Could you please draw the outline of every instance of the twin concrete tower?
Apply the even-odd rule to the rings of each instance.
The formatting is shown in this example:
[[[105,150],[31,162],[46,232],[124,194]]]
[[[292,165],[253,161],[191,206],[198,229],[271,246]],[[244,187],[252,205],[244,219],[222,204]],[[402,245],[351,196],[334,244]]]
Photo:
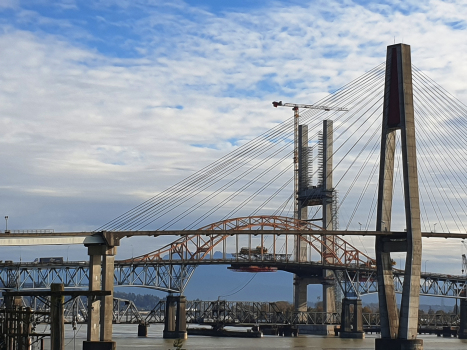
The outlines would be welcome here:
[[[376,231],[388,232],[388,235],[376,236],[376,256],[379,304],[381,323],[381,339],[376,339],[376,350],[395,349],[423,349],[423,341],[416,338],[417,334],[422,248],[416,150],[410,45],[397,44],[387,47],[387,55],[382,128]],[[322,180],[318,186],[308,186],[303,179],[308,164],[305,156],[308,145],[308,133],[306,125],[299,125],[296,134],[296,163],[295,208],[295,218],[307,221],[307,206],[322,205],[322,225],[324,230],[333,230],[332,207],[334,192],[332,185],[333,126],[331,121],[324,121],[323,128]],[[391,229],[396,139],[396,132],[400,133],[403,170],[403,181],[406,231],[398,237],[390,234]],[[406,252],[406,259],[403,290],[400,311],[397,306],[392,269],[391,252]],[[307,284],[316,283],[316,279],[296,275],[294,279],[294,305],[296,311],[307,311]],[[323,301],[325,312],[335,311],[333,288],[323,282]],[[306,261],[306,246],[296,240],[296,260]],[[325,271],[322,282],[329,275]]]
[[[335,204],[335,194],[332,183],[333,151],[333,122],[326,119],[323,123],[323,128],[320,153],[321,169],[317,186],[313,186],[308,179],[309,160],[310,162],[308,143],[308,129],[307,125],[298,125],[298,143],[296,150],[295,163],[299,166],[295,170],[296,203],[295,218],[299,220],[308,220],[308,206],[322,206],[322,228],[328,230],[334,230],[334,225],[333,204]],[[307,312],[307,286],[310,284],[323,284],[323,306],[325,312],[335,312],[335,290],[332,283],[325,283],[333,280],[325,278],[332,272],[324,272],[322,277],[309,277],[297,275],[294,276],[294,306],[296,311],[303,312]],[[295,240],[295,259],[298,261],[307,261],[307,243],[300,240]],[[298,121],[298,112],[294,118]],[[328,239],[333,239],[333,237],[328,237]]]

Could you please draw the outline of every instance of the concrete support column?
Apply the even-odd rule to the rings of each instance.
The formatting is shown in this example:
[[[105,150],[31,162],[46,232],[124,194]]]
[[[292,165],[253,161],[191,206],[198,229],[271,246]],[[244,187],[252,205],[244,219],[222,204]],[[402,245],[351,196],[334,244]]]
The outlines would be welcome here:
[[[140,323],[138,326],[138,333],[137,331],[138,337],[147,337],[148,331],[147,333],[148,324],[144,323]]]
[[[323,278],[313,277],[303,277],[298,275],[294,275],[294,308],[295,312],[307,312],[308,305],[307,304],[307,286],[311,284],[323,284]]]
[[[332,271],[326,270],[324,271],[323,294],[323,311],[329,313],[333,313],[337,311],[336,307],[336,303],[335,298],[336,300],[335,289],[336,287],[333,279],[331,279],[333,275]]]
[[[460,321],[458,333],[458,337],[461,339],[467,339],[467,300],[463,298],[461,299],[460,300]]]
[[[114,280],[114,262],[116,251],[116,247],[112,247],[114,248],[106,249],[102,262],[102,290],[109,291],[111,292],[111,294],[102,298],[101,305],[100,314],[101,320],[100,341],[112,341],[112,333],[113,311],[113,302]]]
[[[322,183],[326,196],[322,201],[322,225],[324,230],[333,230],[332,204],[333,198],[333,179],[332,175],[333,171],[333,121],[329,120],[324,120],[323,125],[323,175]],[[325,283],[323,285],[323,308],[325,312],[336,312],[335,293],[335,285],[332,283]],[[334,258],[332,258],[332,249],[335,238],[334,236],[324,236],[323,238],[325,242],[327,242],[328,247],[323,247],[323,260],[330,263],[335,263]],[[333,275],[332,271],[324,270],[324,280],[331,279]]]
[[[95,291],[106,290],[111,292],[111,295],[100,298],[88,298],[88,323],[87,340],[83,342],[83,350],[116,350],[116,344],[112,339],[113,303],[114,264],[114,256],[116,252],[116,247],[109,248],[107,245],[91,245],[87,247],[90,260],[90,272],[89,291]]]
[[[163,329],[164,338],[166,338],[166,333],[169,334],[169,332],[174,332],[175,330],[175,313],[176,303],[174,297],[175,296],[168,295],[166,298],[165,310],[164,321],[164,331]]]
[[[362,302],[361,300],[355,299],[351,299],[343,298],[342,303],[341,323],[340,336],[342,338],[356,338],[363,339],[365,336],[363,329]]]
[[[184,296],[179,296],[177,307],[176,324],[175,328],[177,333],[179,334],[179,338],[187,339],[186,320],[186,297]]]
[[[51,295],[50,312],[50,316],[51,338],[51,350],[64,350],[64,295],[57,296]],[[64,284],[51,284],[51,292],[64,292]]]
[[[298,148],[298,192],[300,193],[308,188],[309,184],[309,164],[308,141],[308,125],[299,125],[298,134],[299,139]],[[307,205],[300,200],[298,200],[297,207],[297,219],[302,220],[308,220],[308,214]],[[301,255],[306,261],[306,252],[305,255]],[[306,244],[305,246],[304,246],[306,251]]]
[[[299,276],[298,275],[294,275],[294,308],[295,312],[306,312],[307,310],[307,291],[308,281],[307,281]]]
[[[102,246],[88,246],[89,262],[89,291],[97,291],[101,290],[102,264]],[[98,341],[100,333],[100,300],[93,297],[88,297],[88,318],[87,337],[87,341]]]
[[[298,125],[298,132],[298,191],[299,193],[307,188],[308,182],[308,125]],[[294,280],[293,284],[294,292],[294,308],[295,312],[307,312],[307,284],[299,275],[294,275]],[[307,252],[308,244],[297,237],[295,237],[295,257],[296,261],[303,262],[307,261]],[[297,203],[296,205],[297,209],[296,218],[299,220],[307,220],[307,206],[299,200],[297,195]]]
[[[186,297],[182,296],[178,296],[168,295],[166,299],[166,306],[164,323],[163,338],[170,339],[187,339],[186,320]]]
[[[324,120],[323,123],[323,177],[322,182],[323,188],[329,195],[323,199],[322,210],[323,219],[322,221],[323,229],[329,230],[333,230],[332,206],[333,176],[332,178],[333,168],[333,120]],[[334,236],[332,236],[328,239],[334,239]]]

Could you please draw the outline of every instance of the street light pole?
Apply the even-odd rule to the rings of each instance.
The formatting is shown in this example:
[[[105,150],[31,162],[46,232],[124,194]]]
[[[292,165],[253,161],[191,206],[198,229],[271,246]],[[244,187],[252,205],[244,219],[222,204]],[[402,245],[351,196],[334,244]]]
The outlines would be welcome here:
[[[5,233],[7,233],[8,229],[8,216],[5,216],[6,226]]]

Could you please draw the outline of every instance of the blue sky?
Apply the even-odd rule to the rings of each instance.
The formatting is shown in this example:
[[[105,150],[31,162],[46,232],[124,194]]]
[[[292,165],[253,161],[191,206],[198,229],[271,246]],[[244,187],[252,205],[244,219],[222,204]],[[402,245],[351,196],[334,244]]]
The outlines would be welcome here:
[[[52,228],[56,230],[92,230],[230,151],[290,116],[283,110],[270,108],[273,100],[312,103],[384,61],[387,46],[395,41],[411,44],[414,63],[462,101],[467,101],[467,69],[465,65],[467,4],[463,1],[353,1],[349,0],[313,1],[211,1],[107,0],[93,1],[5,0],[0,3],[0,151],[0,214],[9,216],[11,229]],[[69,254],[81,260],[83,250],[69,248]],[[120,257],[128,257],[131,247],[122,247],[119,251]],[[5,253],[17,261],[19,249]],[[145,241],[135,241],[134,246],[145,248]],[[429,254],[436,254],[436,249],[428,247]],[[23,247],[23,252],[35,253]]]

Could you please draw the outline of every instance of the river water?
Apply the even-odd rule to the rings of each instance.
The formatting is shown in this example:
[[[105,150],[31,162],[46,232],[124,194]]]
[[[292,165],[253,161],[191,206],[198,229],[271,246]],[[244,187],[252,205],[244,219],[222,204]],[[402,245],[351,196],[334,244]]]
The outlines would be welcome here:
[[[216,349],[246,350],[255,349],[266,349],[270,350],[289,349],[338,350],[346,350],[355,349],[374,350],[374,342],[377,335],[367,335],[365,339],[342,339],[332,336],[323,336],[301,335],[297,337],[289,337],[267,336],[252,339],[246,338],[222,338],[195,336],[190,336],[185,342],[182,348],[187,350]],[[173,340],[162,339],[163,324],[152,324],[148,329],[148,337],[144,338],[137,337],[137,325],[114,325],[113,338],[117,343],[117,350],[161,349],[165,350],[174,349]],[[444,338],[433,335],[424,335],[419,338],[424,339],[424,350],[433,350],[445,349],[454,350],[465,350],[467,346],[467,340],[462,340],[455,338]],[[65,336],[66,340],[66,350],[82,350],[82,343],[86,337],[86,325],[79,325],[75,333],[67,324]],[[49,348],[48,341],[45,349]],[[37,329],[42,330],[42,326]]]

